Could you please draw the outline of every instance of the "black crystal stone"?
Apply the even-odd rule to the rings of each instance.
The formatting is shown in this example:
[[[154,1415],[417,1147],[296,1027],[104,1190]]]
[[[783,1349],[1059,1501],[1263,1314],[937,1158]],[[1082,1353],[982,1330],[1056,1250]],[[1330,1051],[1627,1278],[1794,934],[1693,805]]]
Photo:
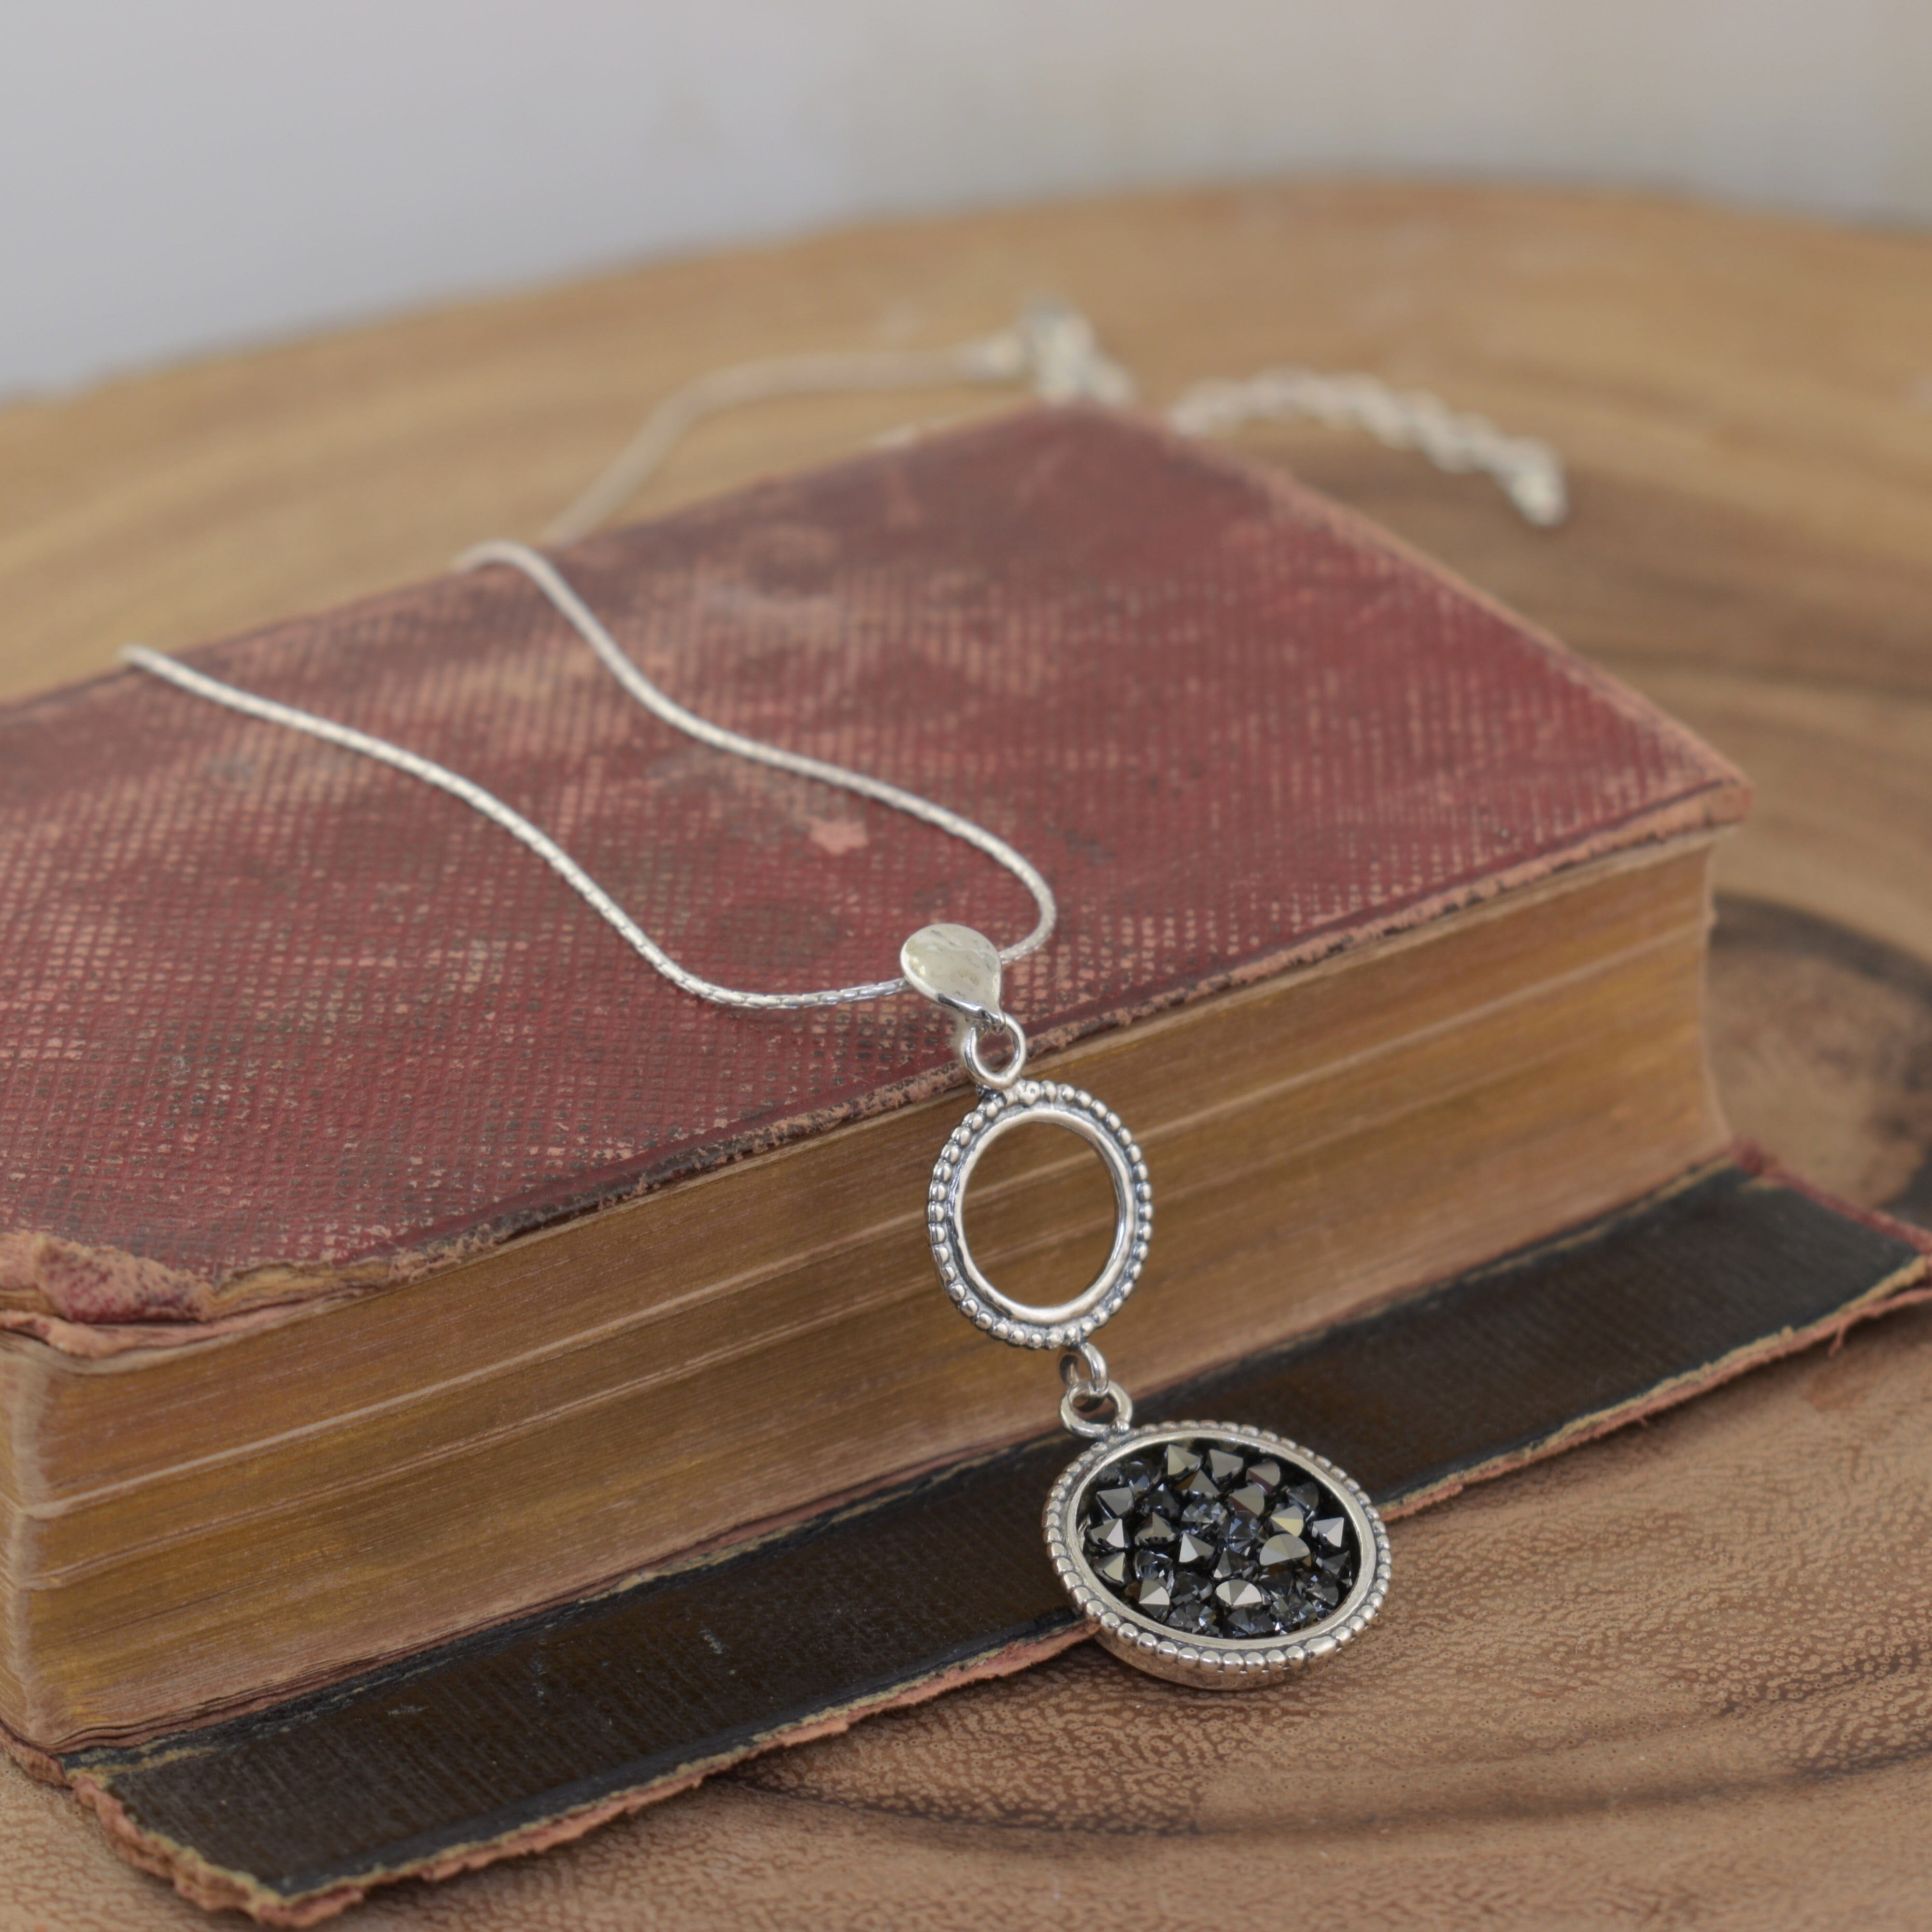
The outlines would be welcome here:
[[[1228,1636],[1242,1638],[1264,1638],[1280,1634],[1281,1627],[1270,1605],[1264,1601],[1251,1606],[1236,1606],[1222,1611],[1223,1632]]]
[[[1265,1532],[1262,1526],[1251,1518],[1230,1511],[1220,1529],[1220,1540],[1224,1548],[1246,1551],[1253,1550],[1264,1540]]]
[[[1142,1510],[1162,1516],[1171,1522],[1178,1522],[1186,1505],[1186,1500],[1171,1484],[1160,1484],[1150,1489],[1138,1504]]]
[[[1175,1573],[1172,1582],[1172,1593],[1177,1603],[1191,1604],[1202,1601],[1208,1597],[1213,1587],[1212,1580],[1205,1572],[1184,1570]]]
[[[1264,1589],[1270,1613],[1283,1633],[1299,1629],[1319,1620],[1321,1616],[1326,1613],[1302,1597],[1292,1586],[1278,1586],[1270,1583]]]
[[[1312,1560],[1312,1553],[1307,1544],[1298,1537],[1282,1534],[1266,1539],[1255,1553],[1258,1568],[1270,1573],[1307,1567]]]
[[[1220,1634],[1220,1616],[1216,1606],[1207,1599],[1174,1602],[1161,1619],[1177,1630],[1187,1634],[1210,1636]]]
[[[1170,1589],[1174,1582],[1174,1565],[1171,1557],[1155,1550],[1143,1549],[1137,1551],[1131,1559],[1130,1573],[1141,1589],[1153,1587]]]
[[[1302,1630],[1330,1616],[1354,1586],[1364,1557],[1350,1519],[1328,1486],[1293,1464],[1227,1438],[1192,1435],[1160,1444],[1102,1466],[1080,1495],[1076,1528],[1105,1588],[1150,1620],[1186,1635],[1262,1642]]]
[[[1219,1537],[1228,1521],[1229,1510],[1217,1495],[1190,1497],[1182,1511],[1181,1522],[1185,1528],[1202,1530],[1213,1536]]]

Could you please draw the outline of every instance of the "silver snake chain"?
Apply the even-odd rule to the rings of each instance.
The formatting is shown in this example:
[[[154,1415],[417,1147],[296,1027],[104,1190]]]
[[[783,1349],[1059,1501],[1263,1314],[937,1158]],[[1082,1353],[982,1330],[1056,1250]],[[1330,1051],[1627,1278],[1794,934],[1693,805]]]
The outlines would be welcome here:
[[[1084,398],[1118,404],[1132,400],[1132,378],[1102,352],[1087,319],[1061,307],[1040,305],[1010,328],[944,350],[791,357],[734,366],[688,382],[662,403],[604,472],[543,532],[547,541],[566,542],[585,533],[628,501],[694,423],[720,410],[788,394],[1024,381],[1048,401]],[[1273,370],[1241,384],[1198,384],[1170,407],[1169,422],[1185,434],[1202,434],[1298,412],[1366,429],[1392,446],[1418,448],[1445,470],[1482,470],[1498,482],[1526,520],[1546,526],[1562,520],[1565,508],[1563,472],[1553,452],[1534,439],[1506,437],[1481,417],[1452,416],[1434,396],[1392,392],[1374,377],[1322,378],[1301,370]],[[886,998],[912,990],[904,976],[802,992],[761,992],[725,986],[689,970],[666,952],[556,842],[476,782],[392,742],[224,682],[142,646],[130,644],[119,652],[122,662],[202,698],[373,759],[446,792],[508,832],[560,875],[655,970],[683,991],[718,1005],[759,1011],[823,1007]],[[758,741],[708,722],[676,703],[646,676],[550,560],[522,544],[491,541],[466,550],[455,562],[460,572],[495,562],[521,571],[566,620],[630,696],[663,722],[712,748],[867,798],[933,826],[984,853],[1013,874],[1034,898],[1040,918],[1024,938],[998,950],[1007,965],[1042,948],[1057,923],[1057,904],[1046,879],[1016,848],[965,816],[885,781]]]
[[[128,646],[121,652],[124,661],[188,691],[250,716],[292,729],[385,764],[453,795],[510,833],[560,874],[656,970],[684,991],[723,1006],[766,1010],[821,1007],[884,998],[910,990],[904,976],[802,992],[759,992],[723,986],[692,972],[667,953],[566,850],[526,818],[481,785],[424,756],[340,723],[233,686],[140,646]],[[519,569],[542,590],[632,697],[664,722],[712,748],[874,800],[928,824],[980,850],[1012,872],[1029,890],[1039,908],[1039,921],[1023,940],[1000,950],[1003,963],[1010,964],[1040,949],[1051,935],[1058,916],[1053,892],[1039,870],[1010,844],[964,816],[883,780],[762,742],[711,723],[674,702],[640,671],[554,566],[538,553],[515,543],[495,542],[478,545],[457,560],[459,571],[498,562]]]

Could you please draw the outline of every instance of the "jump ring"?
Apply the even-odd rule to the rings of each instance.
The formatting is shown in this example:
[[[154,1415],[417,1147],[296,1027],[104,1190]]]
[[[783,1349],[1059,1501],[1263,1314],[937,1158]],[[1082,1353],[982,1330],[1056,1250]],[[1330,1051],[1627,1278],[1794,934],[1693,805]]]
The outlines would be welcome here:
[[[1076,1406],[1076,1391],[1070,1388],[1062,1396],[1060,1415],[1064,1426],[1070,1433],[1092,1440],[1125,1432],[1131,1427],[1133,1406],[1130,1396],[1118,1383],[1108,1382],[1105,1396],[1111,1407],[1111,1413],[1105,1420],[1082,1415]]]
[[[1090,1340],[1083,1340],[1063,1354],[1059,1366],[1065,1388],[1081,1400],[1096,1402],[1105,1397],[1112,1384],[1106,1358]],[[1078,1372],[1084,1367],[1084,1380]]]
[[[1027,1059],[1028,1042],[1022,1027],[1010,1015],[1000,1013],[987,1020],[975,1019],[968,1026],[959,1046],[962,1060],[979,1087],[1003,1093],[1011,1088],[1023,1073]],[[996,1069],[987,1066],[982,1052],[982,1040],[988,1031],[1004,1032],[1012,1041],[1012,1054],[1003,1066]]]

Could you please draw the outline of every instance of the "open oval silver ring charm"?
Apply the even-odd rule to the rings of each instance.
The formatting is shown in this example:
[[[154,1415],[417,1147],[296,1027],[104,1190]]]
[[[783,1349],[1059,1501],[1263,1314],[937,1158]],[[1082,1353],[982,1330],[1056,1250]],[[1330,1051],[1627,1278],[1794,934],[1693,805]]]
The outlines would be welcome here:
[[[911,987],[955,1015],[958,1051],[979,1089],[974,1107],[940,1150],[928,1191],[927,1232],[942,1286],[962,1313],[994,1338],[1020,1347],[1062,1349],[1062,1422],[1090,1444],[1053,1485],[1042,1519],[1048,1556],[1074,1606],[1105,1648],[1144,1671],[1198,1688],[1240,1689],[1271,1682],[1339,1648],[1367,1625],[1386,1597],[1391,1561],[1386,1531],[1364,1491],[1327,1459],[1267,1430],[1209,1421],[1132,1426],[1132,1405],[1090,1338],[1123,1304],[1139,1279],[1150,1242],[1154,1203],[1148,1166],[1129,1129],[1100,1100],[1073,1086],[1026,1078],[1024,1032],[1000,1006],[1001,959],[992,942],[970,928],[943,924],[920,929],[902,948],[902,968]],[[1099,1154],[1114,1188],[1117,1220],[1108,1261],[1083,1291],[1063,1303],[1043,1307],[1016,1301],[988,1280],[974,1259],[963,1227],[965,1193],[978,1159],[998,1136],[1028,1121],[1058,1126],[1082,1138]],[[1010,1042],[997,1066],[985,1054],[989,1037]]]
[[[942,1283],[962,1313],[999,1340],[1035,1348],[1076,1347],[1118,1311],[1138,1279],[1149,1244],[1152,1219],[1151,1189],[1142,1151],[1119,1118],[1094,1096],[1070,1085],[1019,1079],[1006,1093],[986,1092],[946,1142],[934,1166],[928,1195],[928,1233]],[[1108,1257],[1098,1275],[1080,1294],[1061,1304],[1041,1307],[1015,1301],[986,1277],[972,1256],[962,1222],[965,1190],[980,1155],[1003,1132],[1028,1122],[1058,1125],[1086,1140],[1100,1156],[1113,1186],[1116,1204],[1115,1232]]]

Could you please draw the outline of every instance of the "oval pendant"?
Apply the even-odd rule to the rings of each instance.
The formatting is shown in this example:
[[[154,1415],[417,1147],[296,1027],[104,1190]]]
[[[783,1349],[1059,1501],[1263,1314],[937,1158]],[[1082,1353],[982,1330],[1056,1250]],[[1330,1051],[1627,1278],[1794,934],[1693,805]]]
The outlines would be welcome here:
[[[1050,1556],[1064,1588],[1099,1641],[1117,1656],[1154,1675],[1199,1688],[1239,1690],[1274,1681],[1349,1641],[1373,1618],[1386,1595],[1390,1562],[1387,1532],[1364,1491],[1326,1459],[1266,1430],[1216,1423],[1186,1422],[1128,1430],[1097,1439],[1058,1479],[1042,1520]]]
[[[1055,1482],[1042,1523],[1055,1572],[1094,1635],[1113,1654],[1152,1674],[1202,1688],[1242,1689],[1273,1681],[1347,1642],[1372,1619],[1385,1598],[1390,1562],[1388,1535],[1364,1491],[1328,1460],[1267,1430],[1210,1422],[1132,1427],[1132,1400],[1112,1378],[1091,1336],[1121,1306],[1138,1281],[1148,1250],[1153,1212],[1151,1183],[1142,1150],[1118,1114],[1084,1089],[1025,1077],[1025,1033],[1001,1006],[998,950],[971,928],[935,925],[912,935],[901,951],[908,983],[961,1021],[956,1048],[979,1090],[976,1102],[942,1148],[928,1186],[927,1232],[942,1286],[962,1313],[998,1339],[1023,1348],[1063,1349],[1063,1424],[1093,1442]],[[974,1259],[963,1226],[965,1192],[982,1153],[998,1136],[1028,1121],[1059,1126],[1088,1142],[1108,1169],[1116,1199],[1115,1231],[1107,1262],[1081,1293],[1051,1306],[1021,1304],[988,1280]],[[1010,1045],[1003,1066],[987,1066],[982,1041],[1004,1033]]]
[[[1031,1348],[1064,1348],[1078,1345],[1118,1311],[1140,1277],[1148,1249],[1153,1214],[1151,1190],[1142,1150],[1117,1114],[1086,1091],[1064,1084],[1021,1078],[1006,1092],[986,1091],[942,1148],[928,1187],[928,1236],[941,1285],[964,1315],[999,1340]],[[963,1226],[966,1190],[981,1154],[1001,1134],[1029,1122],[1055,1125],[1085,1140],[1102,1158],[1116,1198],[1115,1228],[1108,1256],[1099,1274],[1078,1294],[1058,1305],[1041,1307],[1016,1301],[986,1277],[972,1256]]]

